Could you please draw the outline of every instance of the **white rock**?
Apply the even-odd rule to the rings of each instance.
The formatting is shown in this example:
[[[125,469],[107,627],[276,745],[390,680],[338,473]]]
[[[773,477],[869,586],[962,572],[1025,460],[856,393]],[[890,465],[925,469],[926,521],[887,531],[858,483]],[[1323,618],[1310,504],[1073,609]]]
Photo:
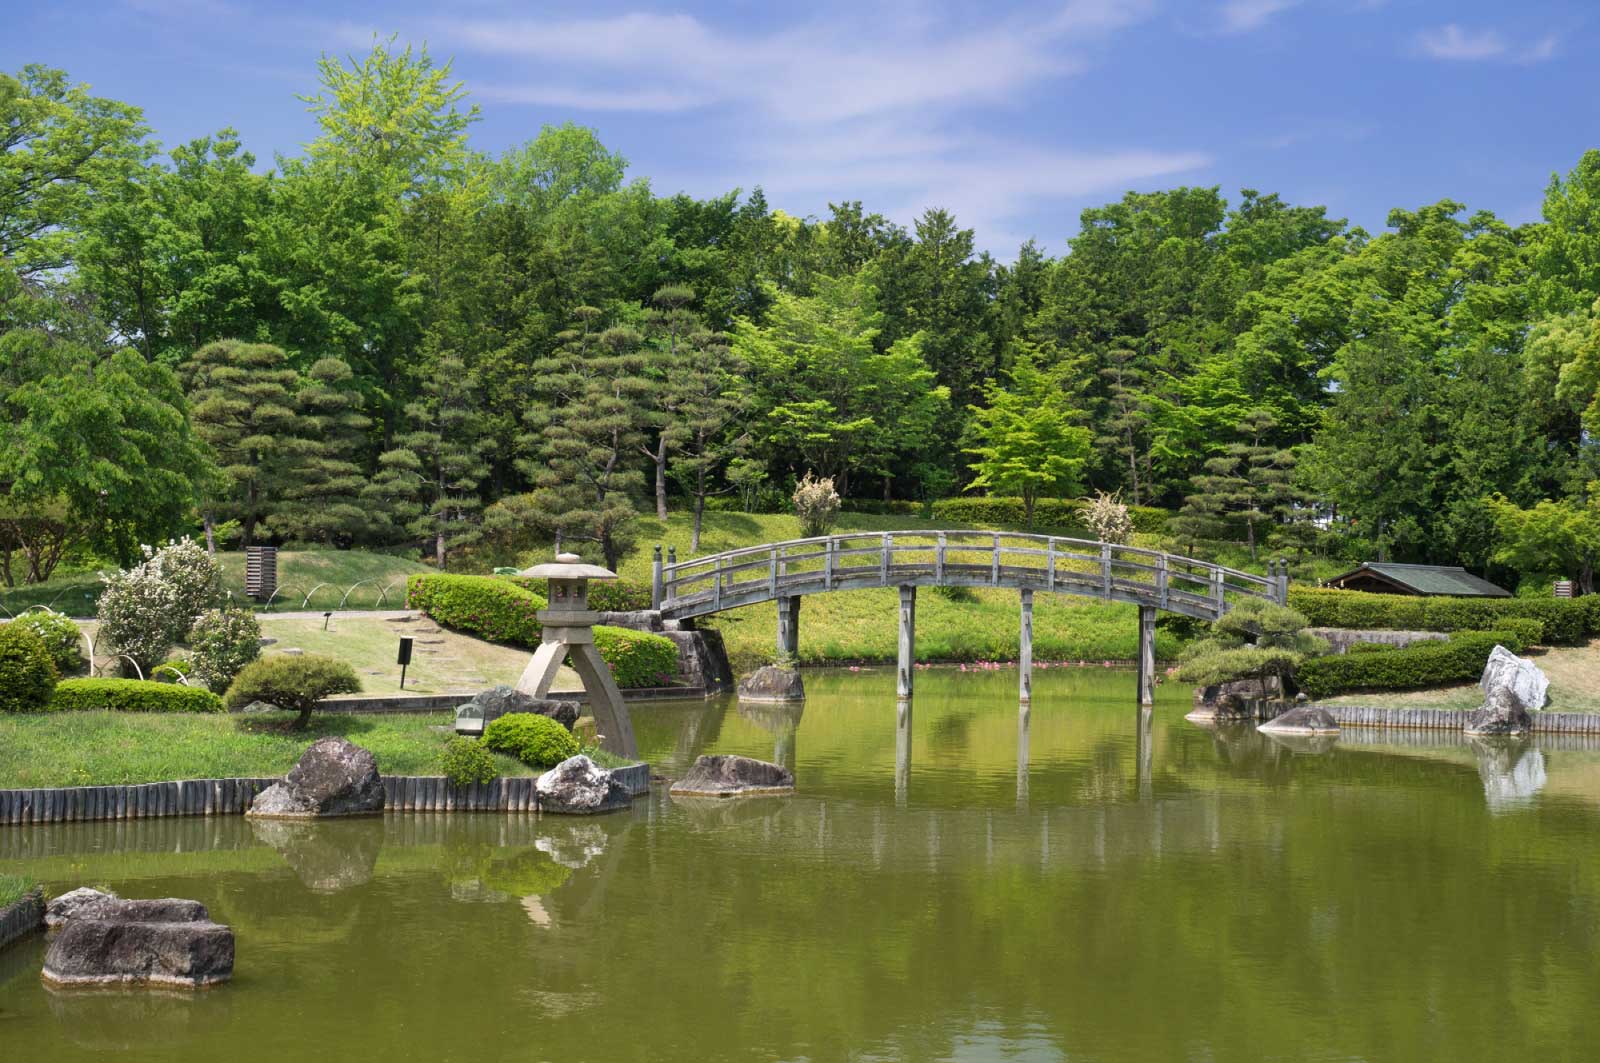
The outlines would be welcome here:
[[[1505,688],[1515,695],[1525,709],[1532,711],[1542,709],[1547,705],[1549,680],[1532,660],[1518,657],[1502,646],[1496,645],[1491,653],[1480,680],[1480,687],[1487,697],[1494,688]]]

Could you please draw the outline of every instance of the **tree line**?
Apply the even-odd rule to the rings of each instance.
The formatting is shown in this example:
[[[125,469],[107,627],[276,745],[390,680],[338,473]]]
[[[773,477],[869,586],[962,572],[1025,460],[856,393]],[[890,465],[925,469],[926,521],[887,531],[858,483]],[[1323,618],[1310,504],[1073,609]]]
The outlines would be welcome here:
[[[466,88],[425,52],[380,41],[363,58],[320,61],[315,92],[300,98],[319,123],[315,140],[263,167],[231,129],[162,150],[135,105],[97,97],[60,71],[31,65],[0,83],[0,579],[41,580],[74,548],[123,559],[179,529],[234,527],[245,542],[418,543],[440,565],[484,537],[554,536],[615,563],[630,549],[633,516],[681,505],[699,516],[728,495],[770,506],[807,472],[829,477],[848,500],[925,500],[982,489],[1032,499],[1100,491],[1176,511],[1171,534],[1197,552],[1216,541],[1575,577],[1588,586],[1600,532],[1589,485],[1597,473],[1589,432],[1600,419],[1600,151],[1548,184],[1542,220],[1516,227],[1450,200],[1392,212],[1380,234],[1252,189],[1231,202],[1215,187],[1136,192],[1085,212],[1061,256],[1028,241],[1005,263],[977,250],[973,232],[936,207],[905,228],[844,197],[817,218],[773,208],[758,188],[705,199],[657,193],[586,127],[555,125],[496,157],[474,149]]]

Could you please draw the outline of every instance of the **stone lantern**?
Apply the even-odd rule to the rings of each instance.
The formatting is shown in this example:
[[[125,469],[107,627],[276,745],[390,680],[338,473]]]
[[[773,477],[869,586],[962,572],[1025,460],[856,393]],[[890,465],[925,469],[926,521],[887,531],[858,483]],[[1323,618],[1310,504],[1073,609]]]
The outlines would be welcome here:
[[[538,564],[523,571],[520,576],[548,579],[548,606],[536,615],[542,625],[542,642],[516,685],[518,690],[537,698],[545,698],[562,664],[569,659],[581,678],[601,739],[602,748],[623,756],[637,757],[637,749],[626,706],[609,668],[593,643],[593,627],[600,615],[587,607],[587,590],[590,579],[615,580],[618,575],[602,567],[585,563],[573,553],[558,554],[553,563]]]

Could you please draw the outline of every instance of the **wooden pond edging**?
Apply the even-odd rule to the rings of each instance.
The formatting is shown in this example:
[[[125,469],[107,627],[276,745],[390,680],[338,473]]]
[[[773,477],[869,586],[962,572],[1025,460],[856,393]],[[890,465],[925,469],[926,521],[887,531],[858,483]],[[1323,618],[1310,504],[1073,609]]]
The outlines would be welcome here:
[[[124,785],[0,790],[0,826],[188,816],[243,815],[257,794],[282,779],[277,777],[188,780]],[[537,776],[500,777],[490,782],[453,786],[443,777],[382,776],[386,811],[472,811],[485,812],[538,811],[534,787]],[[612,770],[614,775],[635,797],[649,792],[650,765],[639,763]]]
[[[1470,711],[1421,708],[1393,708],[1321,704],[1341,727],[1359,727],[1425,729],[1460,731],[1465,729],[1472,714]],[[1533,734],[1586,735],[1600,735],[1600,714],[1539,711],[1530,713]]]
[[[0,950],[27,935],[44,927],[45,906],[42,889],[36,888],[18,900],[0,909]]]

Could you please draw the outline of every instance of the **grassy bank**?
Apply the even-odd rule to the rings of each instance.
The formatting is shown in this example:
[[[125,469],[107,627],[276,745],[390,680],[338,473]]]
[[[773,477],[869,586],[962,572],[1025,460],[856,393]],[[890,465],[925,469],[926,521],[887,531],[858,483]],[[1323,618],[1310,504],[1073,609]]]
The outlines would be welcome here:
[[[1568,712],[1600,712],[1600,639],[1583,646],[1558,647],[1530,655],[1550,681],[1548,710]],[[1329,704],[1370,705],[1379,704],[1398,707],[1461,710],[1477,709],[1483,702],[1483,695],[1476,683],[1465,683],[1417,691],[1353,694],[1328,699]]]
[[[73,712],[42,715],[0,715],[0,788],[125,784],[194,778],[260,777],[285,774],[314,739],[338,734],[373,752],[382,774],[440,774],[439,758],[449,734],[436,729],[452,723],[451,713],[372,716],[317,716],[305,732],[285,731],[288,714],[192,716],[97,712]],[[532,770],[512,758],[496,756],[502,775],[532,774]]]
[[[0,873],[0,909],[3,909],[30,893],[38,884],[34,879],[14,874]]]

